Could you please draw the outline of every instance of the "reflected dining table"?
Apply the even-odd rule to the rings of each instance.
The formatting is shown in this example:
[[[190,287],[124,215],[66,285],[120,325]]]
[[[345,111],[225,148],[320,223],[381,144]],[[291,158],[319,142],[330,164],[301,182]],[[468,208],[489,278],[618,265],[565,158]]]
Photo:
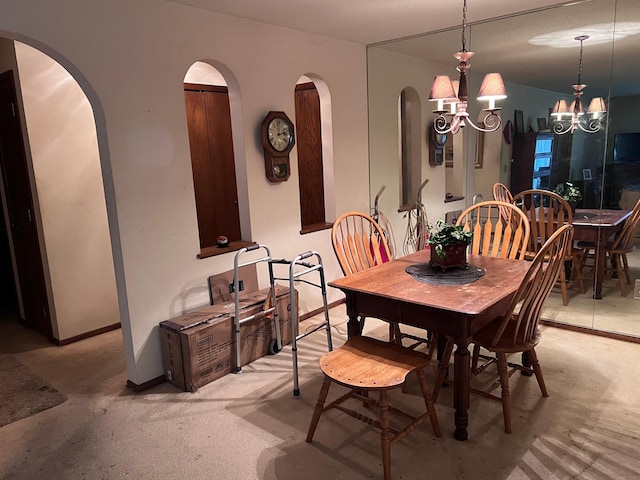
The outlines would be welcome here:
[[[572,223],[574,227],[574,241],[585,241],[592,242],[596,251],[596,266],[594,278],[594,299],[602,299],[602,283],[605,276],[606,266],[605,246],[609,238],[617,232],[623,227],[624,223],[631,213],[631,210],[584,209],[576,209]]]
[[[468,438],[470,386],[470,354],[468,346],[474,333],[505,312],[529,268],[530,262],[472,255],[468,255],[469,265],[484,270],[484,275],[471,283],[460,285],[435,285],[422,282],[405,271],[409,266],[429,263],[430,250],[423,250],[330,282],[330,286],[340,289],[345,295],[349,337],[361,334],[360,316],[377,318],[425,329],[453,339],[457,347],[454,354],[453,404],[455,410],[454,419],[455,428],[454,437],[462,442]]]

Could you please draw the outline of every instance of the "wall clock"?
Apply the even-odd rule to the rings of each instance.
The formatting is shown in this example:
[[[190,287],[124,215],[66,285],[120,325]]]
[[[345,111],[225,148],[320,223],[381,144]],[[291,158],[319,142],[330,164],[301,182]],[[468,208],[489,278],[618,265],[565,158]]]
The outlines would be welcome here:
[[[429,127],[428,141],[429,147],[429,161],[430,165],[434,166],[441,165],[444,159],[444,147],[447,139],[446,134],[441,134],[436,132],[432,124]]]
[[[290,175],[290,162],[289,155],[295,143],[293,123],[283,111],[270,111],[261,124],[261,137],[263,146],[266,176],[269,181],[275,183],[286,181]]]

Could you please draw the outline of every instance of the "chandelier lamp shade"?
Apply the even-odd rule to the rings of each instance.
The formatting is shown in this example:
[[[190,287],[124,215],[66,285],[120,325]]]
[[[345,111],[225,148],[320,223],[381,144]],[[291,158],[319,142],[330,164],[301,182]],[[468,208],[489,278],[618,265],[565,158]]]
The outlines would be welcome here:
[[[455,134],[462,128],[468,125],[479,131],[488,132],[495,132],[501,125],[501,117],[496,113],[501,109],[495,105],[496,101],[506,98],[506,92],[503,80],[499,73],[490,73],[486,74],[480,88],[478,100],[482,102],[486,102],[485,115],[481,123],[477,125],[469,119],[468,106],[468,94],[467,73],[470,68],[469,60],[475,54],[466,50],[466,39],[465,35],[466,25],[467,0],[463,0],[462,38],[462,49],[453,56],[459,61],[457,68],[459,79],[452,81],[449,76],[443,75],[436,76],[433,82],[430,93],[429,100],[437,103],[437,108],[433,112],[437,114],[434,123],[434,128],[437,133],[442,134],[450,133]]]
[[[574,38],[581,43],[580,44],[578,79],[577,83],[572,86],[574,90],[573,94],[575,98],[569,105],[565,100],[561,99],[556,102],[552,110],[551,116],[553,117],[553,132],[556,134],[574,133],[578,129],[587,133],[596,133],[601,129],[606,113],[606,107],[603,97],[594,97],[589,104],[586,112],[585,112],[582,98],[583,92],[587,85],[581,83],[582,64],[583,52],[583,42],[590,37],[587,35],[581,35]]]

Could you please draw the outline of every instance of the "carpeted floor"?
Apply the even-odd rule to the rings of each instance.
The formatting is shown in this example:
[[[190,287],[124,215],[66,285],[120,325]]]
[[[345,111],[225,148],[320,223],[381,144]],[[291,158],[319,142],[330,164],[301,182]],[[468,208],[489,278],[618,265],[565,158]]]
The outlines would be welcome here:
[[[58,391],[24,365],[11,354],[0,354],[0,427],[30,416],[60,404],[67,400],[66,396]]]
[[[62,347],[33,342],[31,337],[12,342],[20,360],[69,397],[64,404],[0,428],[0,478],[15,480],[120,479],[313,480],[339,479],[350,480],[382,478],[379,436],[371,428],[335,410],[322,418],[312,444],[303,441],[323,377],[316,362],[325,347],[322,331],[299,343],[301,398],[292,397],[291,347],[274,356],[265,357],[244,368],[242,374],[226,376],[189,394],[165,383],[136,395],[126,389],[121,334],[116,331]],[[471,397],[469,440],[461,443],[453,439],[452,389],[442,390],[436,408],[444,437],[436,438],[426,424],[392,446],[392,474],[394,479],[509,480],[529,479],[638,480],[640,469],[640,385],[636,380],[640,345],[548,327],[544,327],[538,353],[551,397],[542,398],[534,378],[512,376],[513,434],[504,434],[500,404],[475,395]],[[408,394],[396,392],[392,398],[410,411],[422,407],[416,381],[410,380]],[[335,346],[345,341],[344,308],[333,309]],[[386,325],[371,320],[369,334],[386,336]],[[487,372],[477,382],[491,382],[493,372]],[[430,369],[427,380],[432,384],[436,370]]]

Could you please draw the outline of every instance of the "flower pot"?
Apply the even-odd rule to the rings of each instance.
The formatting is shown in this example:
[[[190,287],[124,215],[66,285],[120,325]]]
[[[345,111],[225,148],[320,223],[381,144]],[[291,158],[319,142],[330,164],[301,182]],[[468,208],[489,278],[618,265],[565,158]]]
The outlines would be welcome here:
[[[467,256],[467,248],[468,244],[455,244],[442,246],[442,256],[438,255],[435,245],[432,245],[430,252],[430,264],[432,267],[437,266],[441,267],[444,272],[447,268],[458,267],[468,268]]]

